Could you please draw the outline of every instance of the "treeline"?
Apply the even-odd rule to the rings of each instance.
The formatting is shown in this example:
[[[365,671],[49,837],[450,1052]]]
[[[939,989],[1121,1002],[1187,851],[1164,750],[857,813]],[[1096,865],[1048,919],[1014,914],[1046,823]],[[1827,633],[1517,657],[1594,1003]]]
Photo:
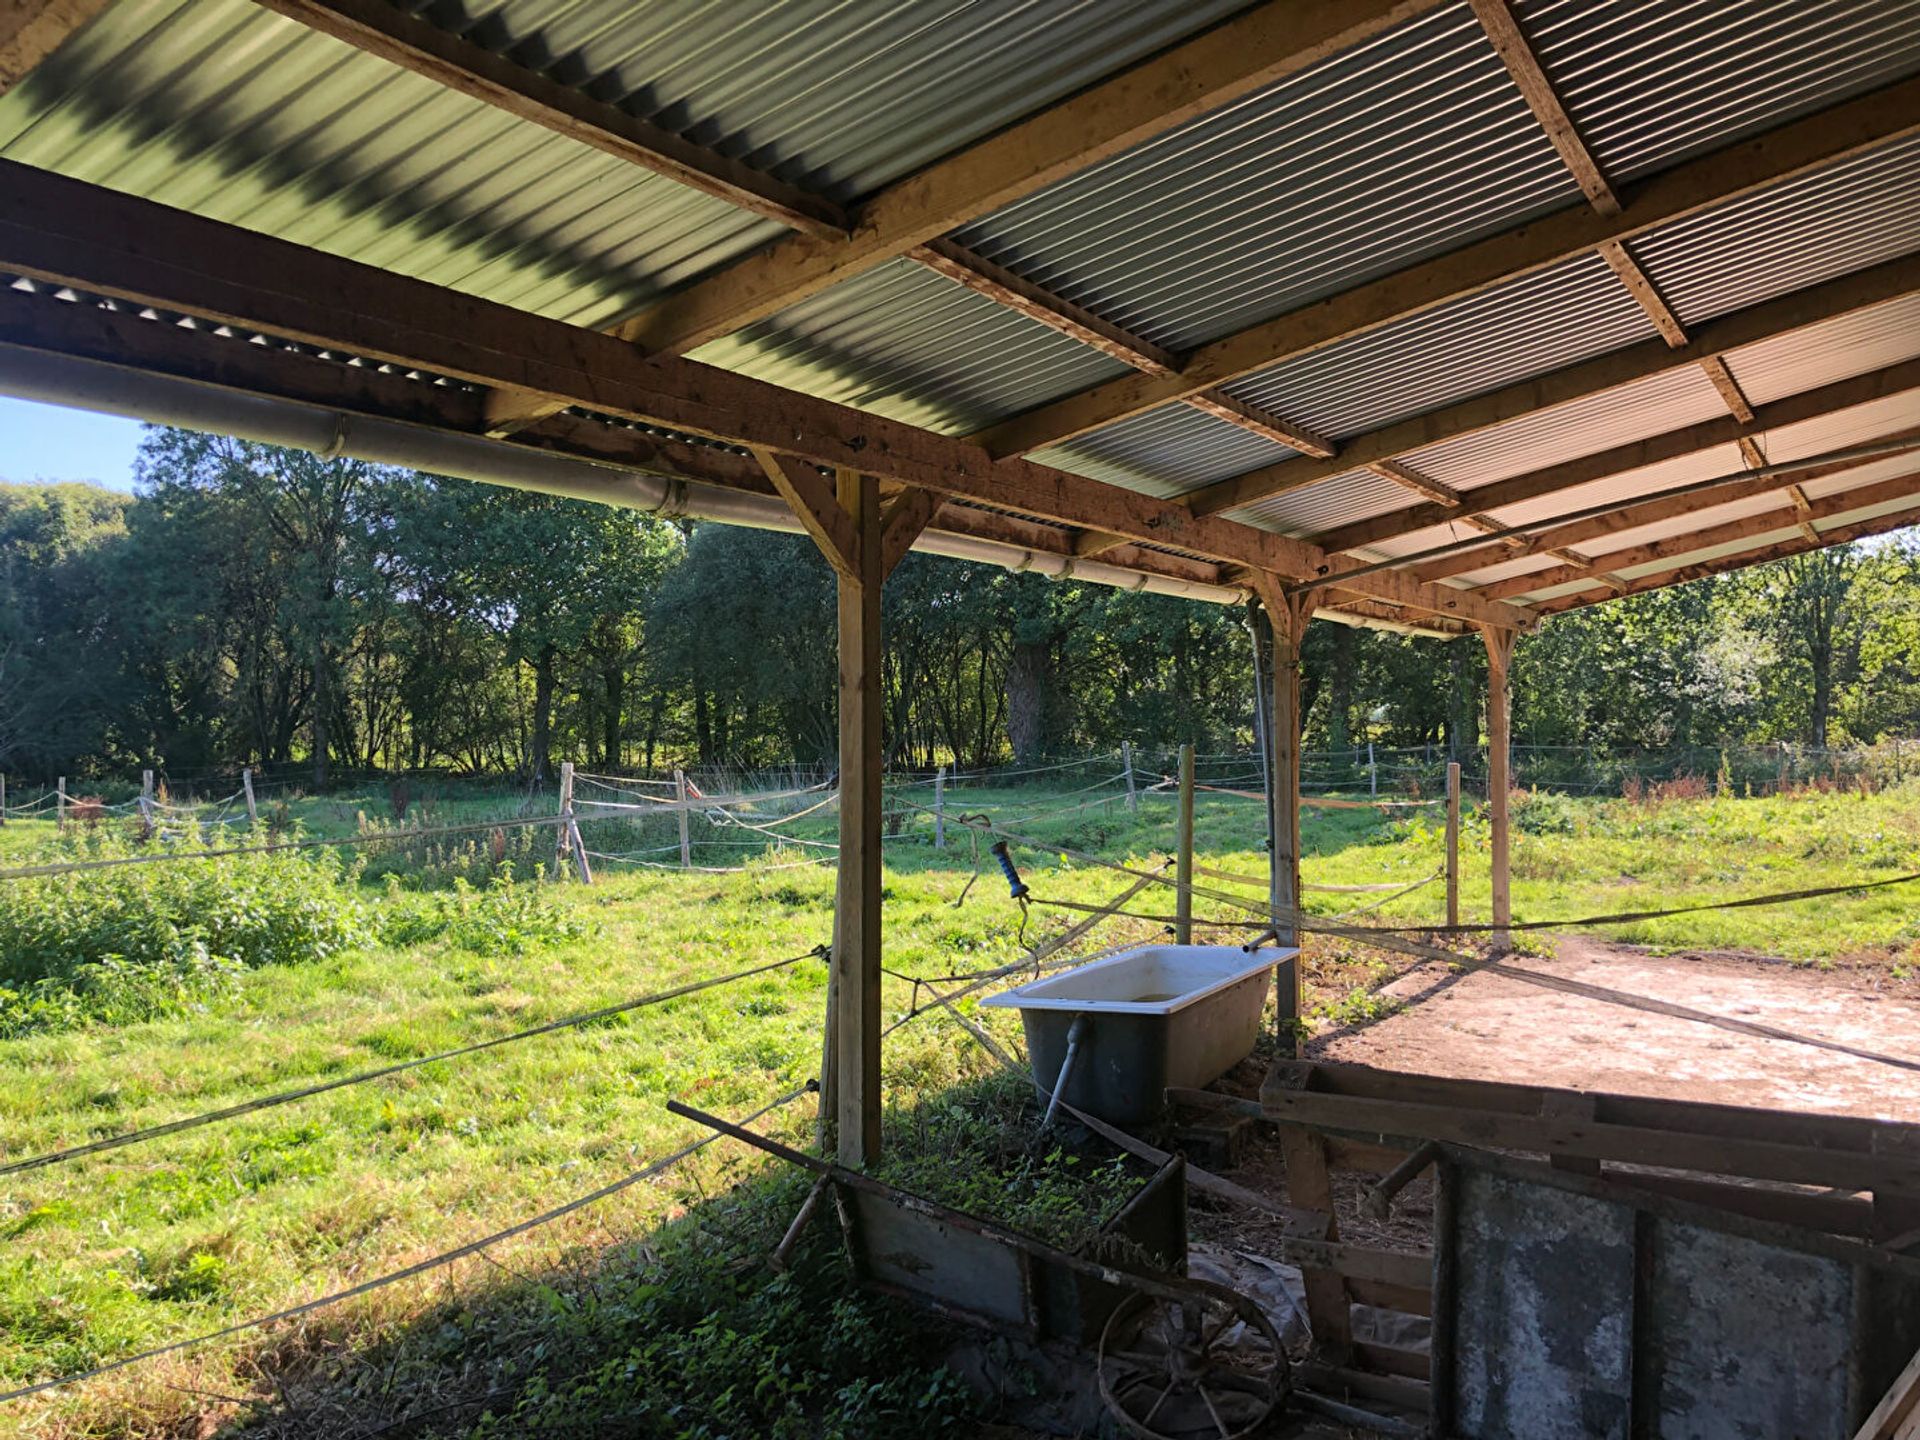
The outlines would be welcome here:
[[[557,756],[607,768],[830,761],[834,751],[834,597],[831,573],[802,537],[654,520],[629,512],[169,429],[152,429],[142,446],[133,495],[77,484],[0,486],[0,767],[17,776],[120,775],[150,765],[182,774],[250,764],[309,767],[316,785],[342,769],[545,774]],[[1515,738],[1532,744],[1834,743],[1920,729],[1920,553],[1911,544],[1828,551],[1559,618],[1522,643],[1515,667]],[[884,681],[891,763],[973,767],[1138,744],[1231,747],[1252,743],[1251,656],[1246,612],[911,555],[887,585]],[[1478,643],[1412,639],[1323,623],[1310,627],[1304,679],[1309,746],[1478,744],[1485,657]]]

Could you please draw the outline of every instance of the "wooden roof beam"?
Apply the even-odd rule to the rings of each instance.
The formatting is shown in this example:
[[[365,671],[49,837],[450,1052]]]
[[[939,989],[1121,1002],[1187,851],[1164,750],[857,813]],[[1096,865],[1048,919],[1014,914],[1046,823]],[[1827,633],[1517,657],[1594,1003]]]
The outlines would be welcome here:
[[[0,5],[0,95],[4,95],[58,49],[65,41],[106,8],[108,0],[4,0]]]
[[[1183,505],[1028,462],[996,464],[978,445],[686,360],[652,360],[612,337],[14,162],[0,161],[0,268],[41,281],[277,334],[481,385],[529,391],[549,400],[837,469],[845,467],[995,507],[1304,579],[1355,567],[1305,542],[1235,523],[1194,517]],[[1510,628],[1531,628],[1527,612],[1389,573],[1355,578],[1352,588],[1427,613]]]
[[[1128,376],[1062,398],[990,427],[975,438],[997,456],[1027,454],[1436,306],[1476,294],[1593,250],[1606,241],[1621,241],[1920,131],[1920,77],[1911,77],[1676,166],[1641,183],[1616,216],[1602,216],[1585,207],[1561,211],[1230,334],[1195,351],[1177,377]]]
[[[1920,505],[1823,532],[1817,542],[1801,537],[1766,545],[1731,556],[1643,576],[1629,582],[1628,594],[1641,594],[1836,545],[1849,543],[1920,523]],[[1545,616],[1604,602],[1616,596],[1592,596],[1578,593],[1539,602],[1533,609]]]
[[[1533,114],[1595,212],[1606,217],[1621,213],[1621,202],[1569,116],[1506,0],[1470,0],[1471,8]]]

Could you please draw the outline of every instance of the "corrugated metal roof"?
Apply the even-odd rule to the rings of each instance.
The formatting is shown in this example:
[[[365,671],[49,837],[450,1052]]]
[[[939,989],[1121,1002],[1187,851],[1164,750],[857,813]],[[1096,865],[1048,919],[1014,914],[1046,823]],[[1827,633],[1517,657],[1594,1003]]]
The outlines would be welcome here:
[[[146,0],[115,5],[0,100],[0,155],[585,326],[607,323],[661,289],[767,240],[780,228],[359,52],[244,0]]]
[[[966,433],[1043,401],[1129,372],[1125,365],[908,260],[902,258],[860,275],[739,333],[703,346],[693,357],[814,395],[949,433]]]
[[[1623,182],[1920,70],[1920,0],[1517,0],[1515,9],[1541,62],[1589,148],[1611,179]]]
[[[1211,482],[1291,456],[1295,452],[1186,405],[1162,406],[1072,442],[1034,453],[1032,460],[1166,499]]]
[[[1759,404],[1920,356],[1920,295],[1912,295],[1781,336],[1734,352],[1728,358],[1729,367],[1749,400]]]
[[[1635,242],[1634,252],[1651,279],[1685,323],[1693,323],[1920,249],[1920,136],[1863,154],[1657,230]]]
[[[1288,78],[1245,101],[1170,132],[964,228],[961,242],[1159,345],[1178,351],[1577,200],[1575,188],[1465,5],[1455,4]]]
[[[698,143],[814,192],[844,201],[858,198],[1245,8],[1249,0],[825,0],[462,0],[451,5],[406,5],[449,29],[595,94]]]
[[[1424,498],[1394,481],[1365,470],[1346,472],[1314,485],[1228,512],[1235,519],[1289,535],[1313,536],[1340,525],[1424,503]]]
[[[1499,386],[1654,336],[1652,324],[1599,256],[1590,254],[1381,327],[1244,378],[1224,388],[1239,398],[1334,438],[1346,438]]]
[[[1769,461],[1778,462],[1801,459],[1872,441],[1895,432],[1920,427],[1920,393],[1905,392],[1770,432],[1761,439],[1761,448]]]

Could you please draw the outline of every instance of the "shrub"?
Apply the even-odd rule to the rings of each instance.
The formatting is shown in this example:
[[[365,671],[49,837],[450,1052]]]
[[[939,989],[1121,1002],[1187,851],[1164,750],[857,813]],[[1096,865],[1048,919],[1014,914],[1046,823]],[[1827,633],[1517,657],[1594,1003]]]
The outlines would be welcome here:
[[[451,945],[475,955],[498,956],[551,947],[589,934],[592,926],[555,903],[542,883],[515,882],[511,867],[504,868],[483,890],[477,890],[461,877],[455,877],[452,892],[413,896],[402,892],[397,874],[387,874],[388,902],[383,911],[379,933],[384,942],[396,946],[416,945],[443,938]]]
[[[0,1036],[94,1021],[128,1022],[169,1014],[210,1000],[252,967],[318,960],[365,940],[367,917],[354,892],[352,871],[331,851],[292,851],[265,855],[217,856],[85,871],[8,882],[0,891]],[[122,843],[97,834],[71,846],[73,858],[119,858]]]

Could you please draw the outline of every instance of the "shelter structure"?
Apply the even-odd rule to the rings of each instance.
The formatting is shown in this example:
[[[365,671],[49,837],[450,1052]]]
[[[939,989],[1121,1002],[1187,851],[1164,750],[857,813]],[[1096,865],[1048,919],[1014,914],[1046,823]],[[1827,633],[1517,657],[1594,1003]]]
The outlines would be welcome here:
[[[1920,521],[1920,0],[915,0],[658,0],[441,0],[6,0],[0,7],[0,391],[650,510],[806,531],[838,574],[842,804],[835,1028],[840,1158],[862,1165],[880,1142],[880,586],[909,548],[1206,601],[1259,598],[1273,627],[1274,920],[1290,930],[1298,891],[1299,644],[1310,619],[1484,639],[1490,658],[1496,921],[1510,918],[1505,892],[1506,673],[1516,642],[1549,615]]]

